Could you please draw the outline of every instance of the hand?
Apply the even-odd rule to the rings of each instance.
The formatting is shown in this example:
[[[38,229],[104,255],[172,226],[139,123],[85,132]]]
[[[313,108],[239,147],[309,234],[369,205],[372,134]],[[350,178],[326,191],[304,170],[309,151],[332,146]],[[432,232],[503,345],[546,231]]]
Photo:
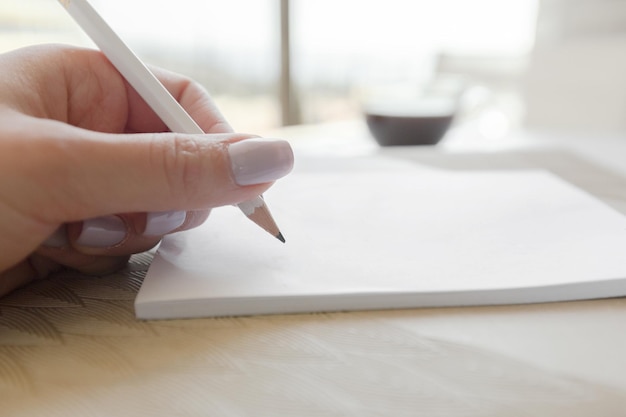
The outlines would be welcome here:
[[[168,133],[166,127],[100,52],[61,46],[37,46],[0,55],[0,295],[61,268],[68,267],[92,274],[107,273],[124,265],[130,255],[150,249],[166,234],[195,227],[205,220],[211,207],[242,202],[261,194],[276,180],[290,172],[294,154],[286,141],[254,139],[251,135],[235,134],[202,88],[191,80],[160,70],[154,70],[156,76],[208,134],[190,135]]]

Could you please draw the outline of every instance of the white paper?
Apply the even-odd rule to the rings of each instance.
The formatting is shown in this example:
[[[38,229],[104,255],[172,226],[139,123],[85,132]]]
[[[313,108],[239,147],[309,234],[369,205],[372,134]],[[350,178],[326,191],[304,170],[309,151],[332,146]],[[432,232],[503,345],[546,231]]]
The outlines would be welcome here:
[[[265,233],[233,207],[214,209],[207,223],[196,229],[166,237],[157,254],[135,302],[137,318],[150,319],[373,309],[544,302],[626,295],[626,218],[589,195],[547,172],[454,172],[450,173],[401,171],[368,173],[294,174],[276,184],[264,196],[288,242],[284,244]]]

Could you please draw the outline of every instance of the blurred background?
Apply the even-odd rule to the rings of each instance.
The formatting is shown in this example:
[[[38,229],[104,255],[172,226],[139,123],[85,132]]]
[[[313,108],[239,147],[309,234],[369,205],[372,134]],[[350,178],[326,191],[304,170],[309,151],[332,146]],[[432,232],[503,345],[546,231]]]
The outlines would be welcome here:
[[[460,120],[474,120],[487,136],[499,137],[520,126],[540,129],[619,132],[626,130],[626,1],[620,0],[279,0],[91,0],[94,6],[144,61],[195,77],[208,89],[237,131],[261,133],[283,125],[329,122],[359,118],[367,100],[383,97],[411,97],[427,90],[456,98],[461,104]],[[0,3],[0,52],[35,43],[59,42],[87,46],[93,45],[55,0],[5,0]]]

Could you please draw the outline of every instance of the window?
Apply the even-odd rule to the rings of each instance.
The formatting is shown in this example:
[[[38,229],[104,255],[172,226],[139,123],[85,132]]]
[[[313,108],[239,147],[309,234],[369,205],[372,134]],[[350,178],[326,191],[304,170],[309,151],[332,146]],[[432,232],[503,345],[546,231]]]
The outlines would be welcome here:
[[[301,117],[306,123],[357,116],[363,102],[376,95],[385,94],[409,94],[439,75],[463,75],[469,83],[486,84],[492,89],[507,88],[519,81],[516,77],[524,67],[524,57],[532,50],[537,2],[529,0],[340,0],[292,0],[293,53],[293,75],[298,95]]]
[[[367,93],[380,87],[399,86],[411,88],[440,71],[473,71],[478,65],[502,72],[519,70],[520,61],[506,59],[523,56],[532,48],[536,0],[323,0],[290,0],[291,44],[291,71],[296,99],[293,103],[298,120],[304,124],[358,116],[361,103]],[[149,63],[187,74],[206,86],[236,130],[260,133],[281,123],[280,100],[280,0],[90,0],[94,6],[143,60]],[[55,0],[4,0],[0,6],[1,51],[35,43],[60,42],[87,45],[92,44]],[[502,61],[514,64],[502,67]]]

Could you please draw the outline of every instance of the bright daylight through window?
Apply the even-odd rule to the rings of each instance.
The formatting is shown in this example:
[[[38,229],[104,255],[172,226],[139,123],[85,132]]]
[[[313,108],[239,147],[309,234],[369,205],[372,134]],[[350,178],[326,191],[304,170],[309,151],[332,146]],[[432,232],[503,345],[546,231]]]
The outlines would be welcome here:
[[[291,73],[294,95],[293,105],[297,121],[304,123],[331,121],[358,117],[364,100],[371,94],[417,91],[423,84],[441,76],[459,73],[474,75],[473,82],[506,99],[515,93],[516,76],[522,68],[533,43],[537,1],[521,0],[440,0],[436,1],[416,0],[290,0],[291,49]],[[280,0],[179,0],[174,3],[167,0],[92,0],[91,2],[140,56],[149,63],[187,74],[201,82],[211,92],[221,109],[237,130],[257,133],[281,124],[280,97]],[[2,51],[33,43],[58,42],[91,45],[89,41],[72,22],[55,0],[6,0],[0,6],[0,24],[3,34],[0,45]]]

